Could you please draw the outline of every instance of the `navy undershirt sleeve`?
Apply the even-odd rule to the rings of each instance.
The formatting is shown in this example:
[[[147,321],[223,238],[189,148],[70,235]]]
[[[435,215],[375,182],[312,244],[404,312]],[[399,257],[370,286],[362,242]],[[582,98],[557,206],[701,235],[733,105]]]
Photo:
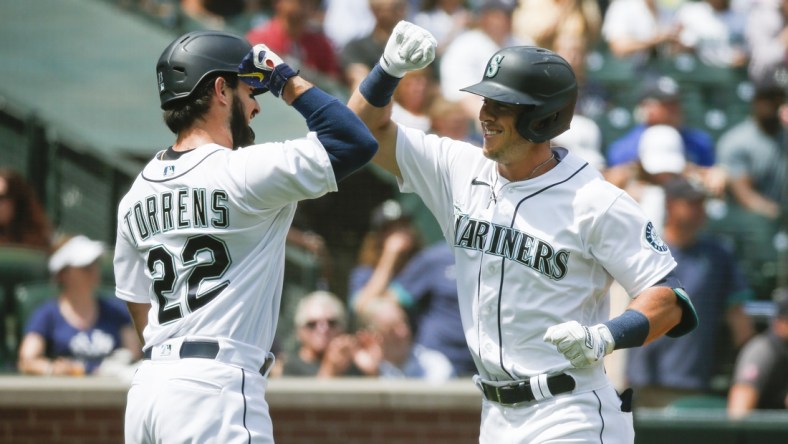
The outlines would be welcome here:
[[[363,122],[346,106],[337,99],[314,86],[297,98],[291,105],[305,117],[308,130],[316,132],[318,138],[327,151],[337,181],[341,181],[370,161],[377,151],[378,144]]]

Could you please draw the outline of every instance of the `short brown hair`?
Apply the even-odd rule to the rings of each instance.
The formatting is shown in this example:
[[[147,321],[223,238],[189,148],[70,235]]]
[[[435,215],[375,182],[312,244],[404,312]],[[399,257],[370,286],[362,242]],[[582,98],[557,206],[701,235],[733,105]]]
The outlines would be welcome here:
[[[200,82],[193,92],[187,98],[177,101],[165,110],[163,116],[164,121],[167,126],[173,133],[177,134],[193,125],[195,121],[207,113],[210,105],[210,100],[213,95],[213,89],[214,81],[219,77],[223,77],[230,88],[236,88],[238,84],[238,76],[219,73],[207,77]]]

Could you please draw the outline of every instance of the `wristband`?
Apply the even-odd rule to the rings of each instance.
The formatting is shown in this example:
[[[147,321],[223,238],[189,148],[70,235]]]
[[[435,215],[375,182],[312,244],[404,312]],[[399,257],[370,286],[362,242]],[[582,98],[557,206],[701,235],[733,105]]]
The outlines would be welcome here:
[[[648,336],[650,325],[648,318],[642,313],[636,310],[629,309],[617,317],[603,323],[609,330],[615,343],[614,349],[620,349],[638,347],[643,345]]]
[[[287,63],[281,63],[273,69],[269,83],[269,88],[272,94],[277,97],[280,97],[287,81],[292,77],[297,75],[299,73],[293,70]]]
[[[401,79],[387,74],[379,64],[376,64],[367,76],[361,83],[359,87],[359,91],[366,100],[372,105],[380,108],[386,106],[390,101],[394,91],[399,83]]]

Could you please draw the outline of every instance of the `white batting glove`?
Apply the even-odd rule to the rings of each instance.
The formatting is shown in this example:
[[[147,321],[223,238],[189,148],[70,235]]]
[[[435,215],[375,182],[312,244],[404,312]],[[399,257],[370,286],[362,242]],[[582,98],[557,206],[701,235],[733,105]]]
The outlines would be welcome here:
[[[272,71],[278,65],[282,64],[283,60],[280,57],[264,44],[258,44],[253,47],[253,64],[259,69],[265,71]]]
[[[437,41],[430,32],[416,25],[406,21],[399,21],[388,40],[379,64],[386,73],[394,77],[401,78],[409,71],[421,69],[427,66],[434,60]]]
[[[256,95],[270,90],[275,96],[280,97],[282,91],[288,79],[298,74],[280,58],[280,57],[264,44],[256,44],[244,58],[239,66],[239,79],[255,88]]]
[[[603,324],[598,324],[590,327],[584,326],[574,320],[547,328],[543,341],[553,343],[557,348],[570,362],[576,368],[586,367],[595,363],[614,350],[615,342],[607,326]]]

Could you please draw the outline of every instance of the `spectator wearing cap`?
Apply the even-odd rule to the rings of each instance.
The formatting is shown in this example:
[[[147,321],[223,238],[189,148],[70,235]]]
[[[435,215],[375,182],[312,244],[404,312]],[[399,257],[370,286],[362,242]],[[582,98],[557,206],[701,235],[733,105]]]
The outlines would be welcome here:
[[[612,142],[607,149],[607,164],[611,167],[636,161],[638,157],[638,143],[645,129],[654,125],[668,125],[676,128],[679,132],[683,141],[685,158],[688,162],[703,167],[710,167],[714,165],[714,143],[712,137],[707,133],[701,130],[685,126],[679,87],[675,80],[665,75],[647,83],[641,94],[636,113],[641,122],[618,139]]]
[[[675,270],[676,276],[687,291],[692,291],[694,305],[700,322],[703,327],[681,338],[673,339],[661,339],[636,350],[627,350],[626,382],[635,389],[635,403],[641,407],[665,407],[682,397],[715,394],[715,388],[710,384],[714,376],[723,373],[729,357],[754,335],[753,322],[743,309],[743,303],[754,297],[735,255],[720,240],[703,233],[706,222],[705,203],[707,194],[704,189],[681,175],[674,175],[664,182],[666,216],[661,235],[678,264]]]
[[[788,410],[788,287],[782,287],[775,290],[773,296],[775,311],[768,330],[749,341],[738,355],[732,385],[728,393],[727,408],[729,416],[736,418],[745,416],[755,410],[762,409]]]
[[[604,173],[607,180],[623,189],[640,204],[645,213],[655,226],[657,232],[661,232],[665,211],[665,201],[663,185],[669,180],[684,173],[687,167],[684,144],[679,132],[674,127],[667,125],[653,125],[644,130],[638,142],[636,161],[606,169]]]
[[[27,321],[19,353],[18,368],[22,373],[40,375],[80,375],[102,373],[102,364],[112,358],[112,363],[117,364],[120,360],[129,364],[141,358],[141,347],[127,310],[110,298],[101,297],[97,294],[101,279],[98,261],[105,251],[104,245],[79,234],[64,241],[50,257],[48,267],[58,286],[58,294],[38,307]]]

